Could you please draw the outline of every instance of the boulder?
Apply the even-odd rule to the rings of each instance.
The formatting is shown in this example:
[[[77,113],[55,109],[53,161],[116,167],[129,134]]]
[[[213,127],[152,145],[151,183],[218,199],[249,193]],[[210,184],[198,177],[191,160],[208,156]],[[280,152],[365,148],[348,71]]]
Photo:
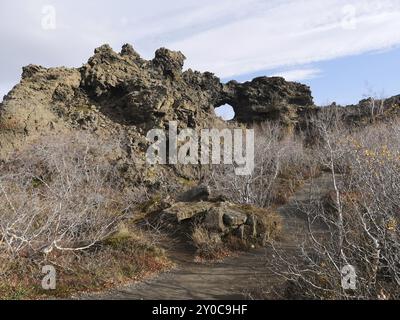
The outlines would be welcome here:
[[[171,220],[179,223],[185,221],[191,220],[196,223],[199,223],[211,232],[224,233],[237,228],[246,223],[247,219],[247,215],[238,209],[233,209],[231,204],[223,202],[219,203],[203,201],[205,202],[179,202],[166,209],[162,212],[164,217],[168,217]]]
[[[205,185],[200,185],[187,191],[178,196],[178,201],[185,202],[205,201],[209,200],[209,197],[211,193],[211,190],[209,186]]]
[[[224,233],[233,229],[235,229],[246,223],[247,219],[247,215],[239,210],[232,209],[232,204],[224,202],[220,203],[216,203],[206,214],[202,224],[209,230]]]
[[[220,206],[216,206],[212,208],[206,213],[204,220],[202,221],[202,225],[208,230],[213,232],[224,233],[226,232],[228,228],[225,225],[223,221],[223,217],[225,213],[225,208]]]
[[[245,224],[247,220],[247,215],[241,212],[237,211],[227,208],[223,216],[223,221],[226,226],[231,227],[237,227]]]
[[[215,204],[208,202],[187,203],[179,202],[164,210],[163,214],[171,218],[179,223],[186,220],[190,219],[197,215],[206,214],[211,208],[215,206]]]

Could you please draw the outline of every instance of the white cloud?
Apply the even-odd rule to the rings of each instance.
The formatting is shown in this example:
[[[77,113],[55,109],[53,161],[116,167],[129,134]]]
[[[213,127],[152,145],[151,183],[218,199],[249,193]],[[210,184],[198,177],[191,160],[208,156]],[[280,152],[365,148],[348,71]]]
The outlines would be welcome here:
[[[285,78],[288,81],[299,81],[312,79],[317,77],[321,74],[321,70],[319,69],[293,69],[295,70],[284,71],[273,74],[272,76],[277,76]]]
[[[377,5],[377,1],[369,0],[360,1],[340,0],[310,0],[306,1],[291,0],[282,2],[276,7],[257,12],[247,18],[196,34],[185,39],[172,43],[171,47],[183,50],[189,58],[189,66],[201,70],[211,69],[224,78],[253,72],[326,60],[390,47],[400,43],[400,2],[396,0],[390,1],[382,1]],[[350,5],[354,7],[354,16],[349,16],[349,11],[342,10]]]
[[[107,0],[64,1],[56,0],[19,1],[3,0],[0,4],[0,39],[2,46],[0,64],[0,83],[13,83],[20,75],[22,66],[31,63],[53,66],[59,65],[78,66],[90,56],[94,48],[103,43],[110,43],[117,51],[124,42],[131,42],[144,57],[151,58],[157,48],[163,46],[182,51],[188,58],[186,66],[203,71],[209,70],[225,78],[273,69],[299,69],[299,65],[387,48],[400,44],[400,0],[234,0],[176,0],[172,1],[156,0],[116,0],[112,3]],[[57,26],[55,30],[48,31],[41,29],[42,7],[51,3],[57,11]]]

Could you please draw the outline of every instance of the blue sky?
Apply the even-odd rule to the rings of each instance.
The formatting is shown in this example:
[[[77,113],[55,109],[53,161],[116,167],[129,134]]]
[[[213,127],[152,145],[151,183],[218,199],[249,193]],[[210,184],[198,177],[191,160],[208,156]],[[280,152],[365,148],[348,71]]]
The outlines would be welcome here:
[[[372,52],[341,58],[300,66],[298,70],[314,70],[309,80],[307,74],[304,79],[300,79],[301,82],[310,86],[312,90],[315,102],[319,105],[323,105],[334,102],[342,104],[351,104],[357,102],[366,96],[383,97],[387,97],[400,94],[400,47],[396,47],[384,51]],[[237,77],[238,81],[245,81],[258,76],[271,75],[282,73],[284,75],[286,70],[265,70]],[[222,79],[227,81],[230,79]]]
[[[20,79],[21,67],[30,63],[52,66],[78,67],[91,56],[94,48],[108,42],[116,51],[126,42],[131,43],[144,58],[151,59],[156,49],[162,46],[181,51],[188,57],[185,67],[203,71],[211,71],[225,81],[232,79],[245,81],[257,76],[280,75],[291,81],[298,81],[310,85],[317,105],[335,101],[342,104],[356,103],[365,95],[386,96],[400,94],[400,0],[202,0],[149,0],[145,1],[125,0],[72,0],[68,1],[56,0],[17,1],[1,0],[0,5],[0,40],[3,45],[0,51],[0,96],[4,95]]]
[[[327,105],[333,102],[339,103],[343,105],[353,104],[365,97],[371,97],[384,98],[400,94],[400,47],[396,47],[388,50],[368,53],[325,61],[317,63],[301,66],[300,70],[307,70],[315,72],[305,72],[305,78],[299,81],[310,86],[312,90],[315,103],[318,105]],[[243,82],[258,76],[273,75],[281,73],[284,75],[288,71],[284,70],[260,70],[262,71],[243,75],[236,77],[237,80]],[[217,114],[227,120],[234,118],[234,114],[233,109],[229,106],[224,106],[217,110]],[[222,81],[228,81],[231,79],[227,78]],[[306,78],[311,76],[311,80]]]

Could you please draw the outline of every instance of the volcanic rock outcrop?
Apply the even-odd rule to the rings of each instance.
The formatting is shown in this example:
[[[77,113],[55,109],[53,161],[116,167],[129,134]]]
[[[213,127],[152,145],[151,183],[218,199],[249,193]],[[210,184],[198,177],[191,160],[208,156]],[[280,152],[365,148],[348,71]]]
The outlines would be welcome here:
[[[275,77],[270,78],[266,77],[260,77],[242,84],[235,81],[229,82],[224,88],[226,103],[231,104],[235,111],[237,121],[246,123],[259,122],[267,120],[274,120],[286,125],[292,125],[298,121],[299,115],[313,106],[313,97],[312,99],[310,88],[303,84],[285,81],[283,78]]]
[[[185,56],[181,53],[162,48],[156,51],[154,60],[143,60],[131,45],[124,45],[120,53],[115,53],[108,44],[95,49],[94,54],[82,68],[48,68],[32,65],[23,68],[22,79],[4,99],[0,107],[0,158],[32,141],[41,135],[79,129],[94,131],[107,134],[126,134],[138,145],[142,143],[147,130],[155,128],[167,129],[169,120],[178,121],[179,128],[192,127],[197,128],[227,126],[224,122],[215,115],[214,109],[226,103],[231,104],[236,112],[236,121],[248,124],[269,119],[279,121],[287,125],[295,125],[304,110],[313,109],[313,101],[310,90],[307,86],[286,81],[282,78],[257,78],[250,82],[240,83],[233,81],[226,84],[221,83],[220,79],[208,72],[202,73],[191,70],[183,71]]]

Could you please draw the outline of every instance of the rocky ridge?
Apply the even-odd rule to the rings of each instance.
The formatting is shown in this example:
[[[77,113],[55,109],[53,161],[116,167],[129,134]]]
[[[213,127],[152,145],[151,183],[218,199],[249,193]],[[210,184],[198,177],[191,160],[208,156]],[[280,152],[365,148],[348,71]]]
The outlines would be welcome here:
[[[8,155],[41,136],[76,130],[89,130],[98,134],[125,136],[127,148],[138,152],[145,143],[145,135],[148,130],[155,128],[167,129],[169,121],[176,120],[181,128],[225,127],[230,125],[216,116],[214,109],[225,104],[230,104],[234,109],[236,116],[233,122],[248,125],[266,120],[275,121],[292,128],[304,128],[307,124],[308,116],[322,114],[327,110],[333,110],[337,116],[349,124],[367,124],[376,119],[384,119],[399,115],[400,100],[398,96],[383,100],[365,99],[358,104],[344,107],[333,104],[328,108],[321,108],[314,105],[310,88],[300,83],[286,81],[278,77],[259,77],[244,83],[233,81],[222,83],[219,78],[209,72],[201,73],[190,69],[183,72],[185,57],[182,53],[162,48],[156,51],[154,60],[143,60],[130,44],[125,44],[118,54],[107,44],[96,49],[93,56],[81,68],[46,68],[35,65],[29,65],[23,68],[21,81],[4,97],[4,101],[0,104],[0,159],[4,159]]]
[[[224,84],[213,74],[208,72],[202,73],[191,70],[183,71],[185,56],[181,53],[162,48],[156,51],[154,59],[148,61],[141,58],[131,45],[123,45],[120,53],[114,52],[109,45],[104,45],[96,49],[94,54],[82,68],[46,68],[34,65],[23,67],[22,79],[4,99],[0,106],[0,158],[4,158],[12,151],[16,150],[43,135],[74,130],[87,130],[107,134],[125,134],[137,146],[142,144],[147,130],[155,128],[167,128],[170,120],[178,121],[180,128],[191,127],[195,128],[228,126],[215,115],[214,109],[227,103],[234,107],[237,122],[248,124],[267,119],[277,120],[287,125],[295,125],[304,111],[314,108],[310,89],[305,85],[286,81],[282,78],[273,78],[261,77],[245,83],[233,81]]]

